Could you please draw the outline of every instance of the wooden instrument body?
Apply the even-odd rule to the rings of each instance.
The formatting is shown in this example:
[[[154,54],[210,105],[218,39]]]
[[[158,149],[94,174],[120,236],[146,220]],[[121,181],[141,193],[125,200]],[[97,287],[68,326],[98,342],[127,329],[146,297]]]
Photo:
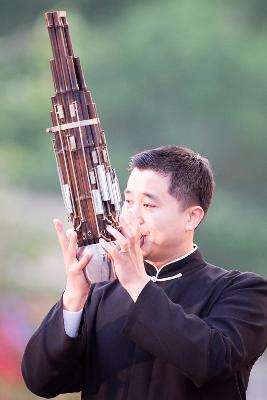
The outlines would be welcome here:
[[[109,223],[117,227],[120,210],[121,196],[116,172],[111,166],[104,132],[101,128],[96,106],[85,83],[79,58],[74,56],[65,11],[58,11],[45,13],[46,21],[52,48],[53,58],[50,62],[55,90],[55,95],[51,98],[52,102],[51,120],[53,126],[46,130],[54,135],[53,143],[62,193],[69,219],[77,233],[79,247],[98,243],[100,237],[111,240],[110,234],[105,230]]]

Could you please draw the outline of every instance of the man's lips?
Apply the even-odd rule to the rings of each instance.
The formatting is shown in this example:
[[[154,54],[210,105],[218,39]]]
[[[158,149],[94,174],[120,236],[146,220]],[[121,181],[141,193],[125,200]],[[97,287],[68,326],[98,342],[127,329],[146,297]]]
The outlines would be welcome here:
[[[144,243],[145,239],[145,235],[141,235],[140,242],[140,247],[142,247]]]

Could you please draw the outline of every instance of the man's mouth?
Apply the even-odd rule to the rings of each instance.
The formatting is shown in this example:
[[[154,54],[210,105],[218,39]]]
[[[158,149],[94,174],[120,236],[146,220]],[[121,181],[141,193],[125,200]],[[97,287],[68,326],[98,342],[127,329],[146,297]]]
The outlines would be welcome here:
[[[143,244],[144,246],[145,236],[143,235],[141,235],[140,242],[140,246],[142,249]]]

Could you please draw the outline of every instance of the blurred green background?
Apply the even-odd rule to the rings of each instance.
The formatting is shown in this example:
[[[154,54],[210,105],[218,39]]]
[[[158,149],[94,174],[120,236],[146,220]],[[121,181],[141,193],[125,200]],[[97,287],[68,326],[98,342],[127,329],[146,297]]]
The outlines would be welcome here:
[[[54,93],[49,63],[51,51],[43,13],[50,10],[66,10],[75,53],[81,60],[87,84],[97,105],[102,126],[105,130],[113,167],[117,168],[122,190],[126,182],[129,156],[143,149],[172,143],[191,147],[210,159],[216,176],[217,188],[213,204],[195,239],[210,262],[229,268],[254,271],[267,277],[265,249],[267,244],[265,205],[267,201],[267,156],[267,3],[263,0],[179,0],[135,0],[89,0],[56,2],[49,0],[20,2],[16,0],[12,2],[1,0],[0,27],[0,205],[0,258],[0,400],[36,399],[24,387],[20,374],[20,359],[27,340],[46,312],[58,298],[64,288],[63,264],[52,225],[52,217],[61,217],[67,226],[50,136],[44,130],[51,125],[49,112],[51,108],[50,98]],[[257,376],[253,377],[248,396],[254,400],[264,400],[262,393],[267,391],[266,378],[257,382],[257,377],[267,375],[266,359],[262,358]],[[79,395],[60,396],[63,399],[78,399]]]

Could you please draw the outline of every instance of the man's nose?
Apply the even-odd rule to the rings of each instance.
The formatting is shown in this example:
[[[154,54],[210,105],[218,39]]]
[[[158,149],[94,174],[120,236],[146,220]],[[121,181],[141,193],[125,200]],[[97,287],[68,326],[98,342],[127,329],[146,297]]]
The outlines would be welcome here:
[[[143,216],[141,206],[139,204],[133,203],[135,204],[132,204],[131,208],[132,212],[133,212],[141,224],[143,221]]]

